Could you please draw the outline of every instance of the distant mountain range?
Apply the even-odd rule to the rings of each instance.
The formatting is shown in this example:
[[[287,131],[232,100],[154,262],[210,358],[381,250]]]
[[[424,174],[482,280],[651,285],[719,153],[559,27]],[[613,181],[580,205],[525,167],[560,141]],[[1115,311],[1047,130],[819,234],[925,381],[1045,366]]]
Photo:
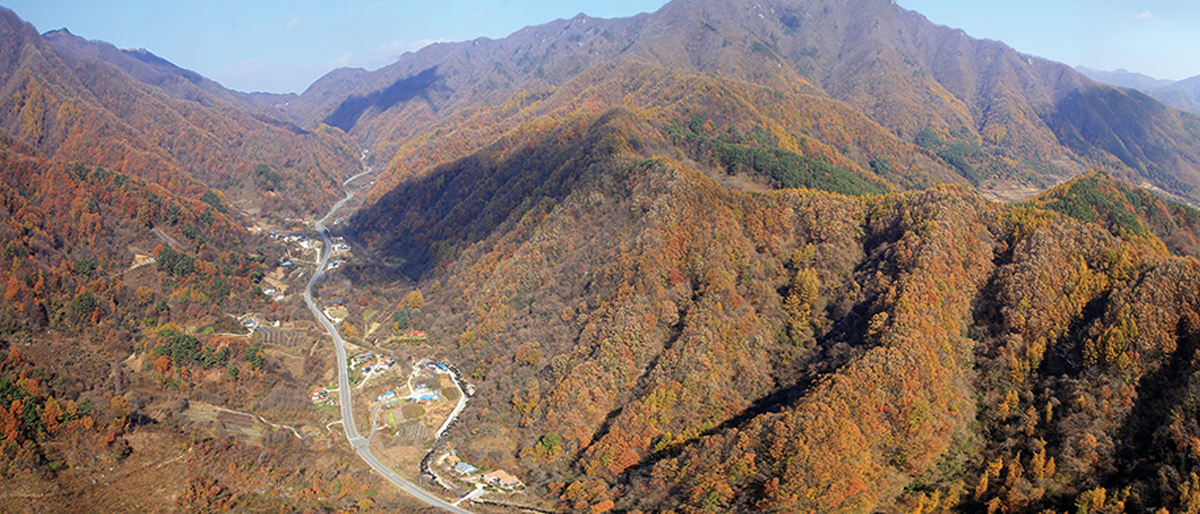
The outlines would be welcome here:
[[[323,121],[342,128],[381,155],[397,156],[376,185],[375,199],[402,179],[442,161],[440,147],[476,148],[524,120],[584,105],[658,108],[663,123],[697,114],[746,130],[761,125],[810,146],[822,157],[864,177],[878,177],[901,189],[938,181],[966,181],[999,198],[1018,199],[1090,168],[1105,167],[1135,183],[1154,185],[1166,194],[1195,203],[1200,199],[1200,120],[1123,90],[1096,84],[1067,66],[1022,54],[999,42],[973,39],[961,31],[935,25],[920,15],[885,1],[860,0],[839,4],[816,2],[730,2],[679,0],[654,13],[609,21],[581,16],[524,29],[504,39],[434,44],[377,71],[339,70],[320,80],[284,108],[300,126],[312,127]],[[734,89],[756,109],[736,111],[737,117],[719,116],[706,104],[721,101],[714,93]],[[804,120],[817,109],[855,134],[848,139]],[[704,80],[716,90],[684,103],[676,88]],[[751,98],[769,92],[797,108],[794,121],[769,113],[780,101]],[[640,78],[649,73],[670,87],[648,88]],[[385,92],[406,84],[420,87],[398,97]],[[883,158],[894,164],[882,171],[870,167]]]
[[[1200,75],[1178,81],[1158,79],[1143,74],[1130,72],[1123,69],[1110,72],[1101,71],[1077,65],[1076,70],[1094,80],[1102,83],[1139,90],[1162,102],[1182,110],[1200,114]]]

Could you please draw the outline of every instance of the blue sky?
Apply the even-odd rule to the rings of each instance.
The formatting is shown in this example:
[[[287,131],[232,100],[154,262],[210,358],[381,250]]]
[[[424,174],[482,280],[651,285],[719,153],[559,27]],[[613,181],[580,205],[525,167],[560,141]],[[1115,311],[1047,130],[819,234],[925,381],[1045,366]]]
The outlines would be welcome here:
[[[78,36],[106,41],[122,48],[144,48],[182,67],[192,69],[231,88],[243,91],[302,92],[313,81],[335,68],[345,66],[375,69],[395,61],[399,55],[436,41],[460,41],[482,37],[501,38],[525,26],[571,17],[581,12],[600,17],[621,17],[659,9],[667,0],[346,0],[342,1],[176,0],[0,0],[1,4],[35,26],[41,32],[65,27]]]
[[[1200,2],[1192,0],[897,0],[901,6],[921,13],[935,23],[963,29],[973,37],[1000,40],[1019,51],[1072,65],[1081,65],[1105,71],[1121,68],[1163,79],[1179,80],[1200,74]]]
[[[345,66],[375,69],[393,62],[402,52],[415,50],[431,42],[468,40],[483,36],[499,39],[525,26],[583,13],[599,17],[621,17],[659,9],[667,0],[348,0],[343,2],[214,0],[180,2],[175,0],[0,0],[2,4],[43,31],[66,27],[78,36],[107,41],[123,48],[145,48],[185,68],[192,69],[231,88],[244,91],[300,92],[322,75],[335,68]],[[964,29],[974,37],[998,39],[1020,51],[1075,65],[1079,64],[1103,70],[1123,68],[1161,78],[1178,79],[1200,74],[1200,1],[1181,0],[897,0],[902,7],[919,11],[935,23]]]

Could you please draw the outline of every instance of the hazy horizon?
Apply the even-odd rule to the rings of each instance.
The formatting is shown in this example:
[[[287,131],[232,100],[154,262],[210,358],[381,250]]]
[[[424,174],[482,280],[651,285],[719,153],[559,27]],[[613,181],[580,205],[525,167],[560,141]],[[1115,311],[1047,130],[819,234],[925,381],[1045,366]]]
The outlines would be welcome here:
[[[570,1],[526,0],[462,0],[440,3],[368,0],[332,6],[316,3],[257,2],[250,4],[225,0],[204,4],[129,0],[103,4],[73,0],[62,2],[16,0],[5,5],[42,32],[64,28],[81,37],[108,42],[122,48],[142,48],[236,90],[299,94],[320,77],[337,68],[358,67],[373,70],[395,62],[402,54],[436,42],[465,41],[481,37],[502,38],[524,27],[582,14],[602,18],[625,17],[658,10],[667,0]],[[1200,48],[1200,5],[1177,1],[1078,0],[1050,3],[1029,0],[961,2],[941,0],[898,0],[898,5],[921,13],[934,23],[964,29],[971,37],[1001,40],[1019,52],[1103,71],[1122,69],[1160,79],[1179,80],[1200,74],[1200,55],[1178,49]]]

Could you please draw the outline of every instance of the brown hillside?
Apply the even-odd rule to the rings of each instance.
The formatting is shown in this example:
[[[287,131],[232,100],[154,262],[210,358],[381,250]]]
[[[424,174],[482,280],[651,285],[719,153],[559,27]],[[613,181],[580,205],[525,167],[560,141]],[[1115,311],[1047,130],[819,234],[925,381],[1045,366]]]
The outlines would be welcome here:
[[[50,159],[103,166],[154,181],[177,193],[189,191],[198,198],[207,186],[222,189],[234,200],[307,214],[335,201],[340,180],[358,171],[357,153],[348,139],[324,129],[305,134],[267,116],[242,109],[196,86],[181,93],[173,81],[160,87],[134,78],[129,73],[149,72],[147,66],[132,66],[130,57],[103,43],[89,43],[64,33],[53,34],[49,42],[7,10],[0,13],[7,53],[3,63],[0,126],[14,138],[39,150]],[[263,187],[252,173],[256,164],[268,164],[280,177],[279,192]],[[127,66],[127,70],[104,61],[105,56]],[[171,91],[187,99],[175,99],[166,92]]]
[[[1100,489],[1135,491],[1114,498],[1142,508],[1176,505],[1194,461],[1137,460],[1148,451],[1164,447],[1190,430],[1152,412],[1187,411],[1179,388],[1166,385],[1192,373],[1200,269],[1193,258],[1173,257],[1151,232],[1124,239],[1098,224],[1084,224],[1035,207],[993,205],[962,187],[856,198],[804,190],[755,193],[733,191],[679,161],[647,157],[671,146],[651,120],[630,112],[615,111],[558,125],[467,158],[396,189],[408,208],[396,219],[387,196],[354,219],[358,238],[379,252],[373,265],[358,268],[362,281],[391,264],[420,280],[431,337],[449,343],[442,351],[480,381],[473,406],[452,436],[461,455],[486,465],[523,470],[540,495],[573,512],[614,503],[618,509],[650,511],[857,511],[900,510],[938,499],[943,508],[980,509],[993,504],[1021,512],[1069,506]],[[1180,478],[1160,482],[1122,469],[1169,465]]]

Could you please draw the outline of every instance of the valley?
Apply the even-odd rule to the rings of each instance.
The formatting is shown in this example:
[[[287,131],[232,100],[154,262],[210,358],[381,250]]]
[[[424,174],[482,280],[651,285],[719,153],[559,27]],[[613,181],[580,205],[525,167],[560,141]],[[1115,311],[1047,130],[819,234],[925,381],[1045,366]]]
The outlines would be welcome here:
[[[339,215],[339,211],[355,194],[349,191],[346,197],[336,203],[324,217],[314,222],[314,228],[324,241],[323,250],[314,272],[308,282],[304,294],[305,302],[312,314],[320,323],[332,340],[336,349],[335,358],[337,365],[340,423],[344,430],[347,440],[366,464],[397,487],[425,503],[448,512],[459,513],[467,512],[428,492],[402,477],[378,459],[371,450],[371,440],[376,431],[376,418],[372,410],[370,431],[367,437],[361,437],[354,417],[355,403],[349,377],[349,361],[344,340],[325,312],[313,300],[313,289],[324,277],[333,253],[333,244],[324,225],[329,219]],[[350,177],[342,184],[345,185],[371,172],[369,166],[365,172]],[[449,424],[457,416],[455,411],[444,423]]]
[[[505,38],[431,44],[376,70],[335,70],[298,95],[241,94],[142,50],[124,50],[61,30],[40,33],[12,11],[0,10],[0,480],[0,512],[162,511],[676,513],[733,512],[1191,512],[1200,502],[1200,404],[1193,393],[1200,371],[1200,118],[1128,89],[1099,84],[1068,67],[933,23],[886,0],[673,0],[654,13],[607,20],[580,15],[518,30]]]

